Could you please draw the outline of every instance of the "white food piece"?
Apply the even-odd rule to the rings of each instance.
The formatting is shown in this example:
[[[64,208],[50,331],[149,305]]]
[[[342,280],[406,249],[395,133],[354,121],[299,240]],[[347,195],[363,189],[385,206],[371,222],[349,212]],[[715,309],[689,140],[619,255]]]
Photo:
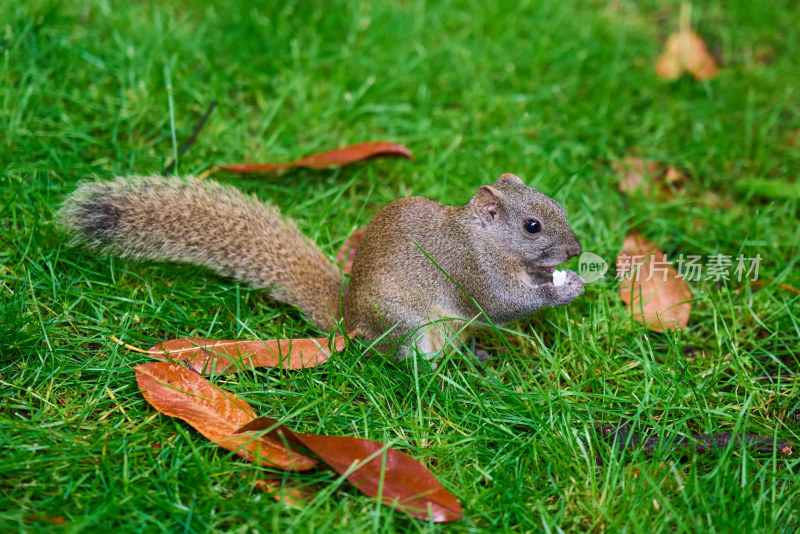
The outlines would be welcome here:
[[[552,277],[553,281],[553,285],[557,287],[562,285],[566,282],[567,275],[566,271],[554,270]]]

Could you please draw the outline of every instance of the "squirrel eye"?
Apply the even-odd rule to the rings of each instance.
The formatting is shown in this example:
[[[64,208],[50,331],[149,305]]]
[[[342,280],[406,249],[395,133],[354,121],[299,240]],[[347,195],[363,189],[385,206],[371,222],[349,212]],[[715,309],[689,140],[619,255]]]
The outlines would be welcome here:
[[[527,233],[531,234],[535,234],[541,232],[541,225],[539,221],[535,219],[529,219],[524,222],[524,228]]]

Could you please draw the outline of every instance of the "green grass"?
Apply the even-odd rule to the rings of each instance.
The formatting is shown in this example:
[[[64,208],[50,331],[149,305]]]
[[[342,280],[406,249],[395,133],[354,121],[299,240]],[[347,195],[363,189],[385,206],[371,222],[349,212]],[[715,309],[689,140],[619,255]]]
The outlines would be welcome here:
[[[724,65],[717,79],[707,82],[658,80],[652,66],[666,37],[677,25],[680,4],[672,2],[431,2],[276,2],[257,8],[245,1],[222,7],[189,2],[132,3],[127,2],[0,1],[0,499],[0,531],[341,531],[565,531],[786,532],[798,530],[800,466],[796,456],[755,455],[736,447],[682,459],[662,448],[651,459],[636,451],[618,458],[593,432],[592,423],[631,420],[637,428],[673,435],[747,430],[800,443],[791,415],[798,410],[798,295],[773,285],[695,283],[690,327],[677,334],[648,333],[630,321],[610,275],[567,308],[545,311],[499,336],[489,332],[479,340],[497,353],[484,367],[457,353],[445,355],[436,369],[365,357],[354,347],[320,368],[295,373],[267,369],[216,380],[265,415],[282,418],[299,430],[385,440],[426,464],[463,503],[466,517],[452,526],[430,525],[381,506],[325,471],[286,478],[319,483],[323,491],[304,509],[288,509],[252,486],[264,470],[232,457],[183,423],[157,414],[139,394],[131,367],[147,360],[110,342],[111,335],[142,348],[171,337],[263,338],[318,335],[297,312],[200,268],[128,262],[67,247],[52,220],[59,203],[83,177],[159,173],[182,141],[213,99],[220,104],[177,171],[196,174],[215,164],[288,159],[366,139],[391,139],[410,146],[418,161],[382,160],[326,172],[299,170],[276,176],[216,176],[277,205],[330,255],[383,205],[400,196],[422,195],[450,203],[465,203],[478,186],[509,170],[562,201],[584,248],[612,261],[633,226],[670,254],[762,254],[760,279],[800,287],[798,198],[773,201],[737,184],[741,180],[798,182],[800,110],[797,76],[799,35],[795,2],[704,2],[693,6],[693,23]],[[619,197],[610,162],[627,155],[663,160],[691,174],[693,196],[667,202]],[[734,203],[717,209],[699,200],[708,189]],[[67,523],[55,527],[43,517],[63,517]],[[778,384],[762,377],[782,373]]]

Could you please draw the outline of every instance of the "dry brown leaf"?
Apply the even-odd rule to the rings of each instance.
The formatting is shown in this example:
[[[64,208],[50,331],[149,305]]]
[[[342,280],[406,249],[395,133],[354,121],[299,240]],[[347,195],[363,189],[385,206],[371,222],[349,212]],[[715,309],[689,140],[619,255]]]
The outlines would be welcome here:
[[[665,256],[656,245],[635,232],[631,232],[625,239],[622,250],[617,259],[617,272],[619,277],[624,278],[620,282],[620,296],[627,305],[634,319],[652,330],[661,332],[674,328],[681,329],[687,326],[692,306],[689,301],[691,294],[684,280],[677,277],[677,271],[665,261]]]
[[[257,487],[271,496],[277,501],[286,506],[293,507],[299,507],[304,505],[312,499],[316,493],[316,489],[310,485],[302,485],[296,482],[290,481],[286,481],[276,478],[260,479],[254,481]]]
[[[633,194],[640,192],[646,195],[650,195],[654,193],[659,197],[668,200],[675,198],[674,192],[681,189],[689,180],[687,176],[673,166],[666,167],[661,162],[632,157],[627,157],[613,164],[614,170],[619,177],[618,188],[622,193]]]
[[[690,29],[686,28],[669,36],[665,46],[664,52],[659,58],[656,64],[656,71],[659,76],[666,79],[674,79],[679,77],[686,71],[699,81],[713,78],[717,75],[718,69],[716,62],[709,52],[703,40]]]
[[[64,517],[60,516],[36,515],[23,516],[23,520],[34,521],[42,521],[57,525],[61,525],[69,522]]]
[[[234,373],[244,369],[252,369],[258,367],[280,367],[288,369],[300,369],[312,367],[325,363],[332,352],[343,350],[346,344],[346,336],[334,336],[332,350],[328,344],[328,338],[310,338],[279,340],[260,340],[242,341],[195,338],[183,338],[161,342],[147,351],[152,356],[175,362],[184,362],[197,372],[205,374],[217,374]]]
[[[641,190],[644,194],[649,195],[651,192],[651,186],[660,180],[663,174],[660,163],[655,161],[631,157],[626,157],[621,161],[614,163],[614,169],[621,179],[618,183],[618,188],[621,192],[628,193],[633,193]]]
[[[649,196],[653,196],[659,200],[670,201],[678,196],[699,202],[712,208],[731,208],[733,203],[710,190],[698,191],[694,188],[688,187],[691,178],[673,166],[668,166],[661,162],[632,157],[627,157],[622,160],[613,163],[613,168],[619,179],[617,185],[619,191],[626,194],[634,195],[639,193]],[[696,224],[704,224],[704,221],[697,221]]]
[[[311,451],[337,472],[343,475],[348,473],[346,479],[368,496],[381,499],[383,503],[402,510],[417,518],[424,519],[432,518],[434,522],[448,522],[458,520],[463,513],[460,504],[454,496],[444,489],[434,476],[422,464],[408,456],[377,441],[345,436],[326,436],[294,432],[273,418],[261,417],[250,422],[238,431],[243,433],[258,432],[273,428],[268,435],[285,440],[291,444]],[[354,464],[362,464],[356,470],[350,471]]]
[[[139,388],[146,400],[157,410],[166,415],[182,419],[208,439],[220,446],[250,461],[258,462],[265,466],[289,470],[307,470],[317,466],[317,461],[304,455],[288,449],[283,442],[268,436],[253,439],[235,434],[235,430],[255,419],[255,414],[247,402],[212,384],[194,371],[173,363],[153,362],[134,367]]]
[[[401,157],[413,160],[414,156],[405,146],[389,142],[377,141],[369,141],[351,145],[346,147],[331,150],[310,156],[304,157],[288,163],[265,163],[224,165],[219,168],[232,173],[257,173],[281,171],[296,167],[302,167],[314,169],[325,169],[347,165],[365,159],[379,157]]]
[[[687,176],[683,173],[675,168],[676,167],[669,166],[664,177],[664,181],[669,184],[675,185],[676,187],[680,187],[680,185],[688,182],[689,180]]]
[[[337,253],[335,259],[336,263],[342,266],[342,270],[345,272],[351,272],[352,267],[356,251],[366,229],[365,226],[354,231],[348,238]]]

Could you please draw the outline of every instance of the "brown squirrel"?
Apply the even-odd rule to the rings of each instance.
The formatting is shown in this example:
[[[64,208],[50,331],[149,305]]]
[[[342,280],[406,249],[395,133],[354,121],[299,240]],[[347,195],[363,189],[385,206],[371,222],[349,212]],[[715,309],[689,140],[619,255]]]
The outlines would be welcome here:
[[[555,267],[582,252],[560,203],[528,186],[514,174],[503,174],[494,185],[483,185],[465,206],[447,206],[422,197],[401,198],[379,211],[368,226],[357,249],[348,285],[339,269],[276,208],[215,182],[151,176],[82,183],[65,201],[58,215],[60,223],[79,242],[129,258],[185,262],[206,266],[216,272],[267,290],[269,297],[298,307],[319,328],[330,332],[342,318],[345,331],[368,342],[379,341],[381,349],[396,349],[400,359],[418,351],[425,354],[437,353],[450,340],[463,339],[474,320],[501,324],[527,317],[541,307],[567,305],[584,291],[584,281],[572,271],[555,271]]]

